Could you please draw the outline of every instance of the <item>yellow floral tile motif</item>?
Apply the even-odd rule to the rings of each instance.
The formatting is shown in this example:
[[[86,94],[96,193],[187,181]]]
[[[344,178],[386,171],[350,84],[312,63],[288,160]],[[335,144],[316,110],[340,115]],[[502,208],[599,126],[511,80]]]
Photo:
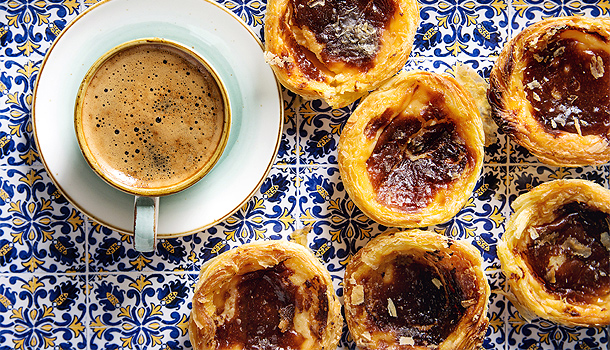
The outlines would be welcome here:
[[[348,198],[337,167],[337,147],[343,127],[360,102],[334,110],[321,100],[307,101],[283,88],[284,128],[277,158],[260,187],[237,211],[216,225],[186,236],[159,240],[154,253],[135,252],[132,235],[114,231],[85,217],[64,196],[45,169],[33,135],[32,106],[36,83],[45,53],[77,16],[100,2],[96,0],[9,0],[0,3],[0,349],[190,349],[188,326],[193,289],[203,263],[248,241],[267,239],[290,239],[292,231],[307,228],[306,244],[332,275],[338,297],[343,297],[343,274],[350,257],[377,234],[401,228],[384,227],[372,221]],[[498,141],[486,148],[486,163],[478,185],[462,211],[447,223],[426,229],[471,243],[481,254],[492,292],[489,311],[490,322],[483,349],[606,349],[610,337],[608,328],[562,327],[539,319],[525,320],[500,291],[505,283],[495,251],[512,211],[511,204],[517,196],[548,180],[568,178],[587,179],[608,187],[608,167],[559,168],[542,165],[525,150],[498,133]],[[457,62],[467,64],[486,80],[504,44],[527,25],[544,18],[563,15],[610,16],[610,0],[440,0],[419,0],[420,23],[416,30],[413,49],[405,70],[418,69],[450,74]],[[267,6],[266,0],[218,0],[218,4],[244,23],[264,45],[263,31]],[[345,326],[338,350],[357,350],[352,337]]]

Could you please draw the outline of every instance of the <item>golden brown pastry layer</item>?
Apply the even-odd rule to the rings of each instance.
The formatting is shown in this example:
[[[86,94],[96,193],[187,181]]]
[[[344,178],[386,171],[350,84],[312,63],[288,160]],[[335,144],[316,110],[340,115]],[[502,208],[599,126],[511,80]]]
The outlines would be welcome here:
[[[610,18],[588,18],[575,16],[547,19],[529,26],[507,43],[491,71],[488,97],[492,110],[492,116],[503,131],[546,164],[564,166],[575,166],[606,163],[610,158]]]
[[[511,292],[515,295],[517,306],[538,316],[564,325],[594,326],[610,324],[610,191],[594,183],[584,180],[556,180],[538,186],[529,192],[518,197],[512,204],[515,211],[507,223],[506,230],[498,247],[498,255]]]
[[[419,19],[418,4],[413,0],[270,0],[267,5],[265,25],[265,55],[279,80],[285,87],[308,99],[324,98],[332,107],[341,107],[353,102],[377,87],[385,80],[389,78],[404,66],[410,53]]]
[[[329,273],[308,249],[298,244],[286,241],[264,241],[244,245],[224,253],[207,263],[202,270],[196,286],[189,326],[189,335],[194,349],[199,350],[256,348],[294,350],[298,349],[309,350],[335,349],[339,340],[343,324],[339,304],[334,291]]]
[[[474,349],[481,346],[488,326],[487,312],[490,289],[482,269],[482,259],[479,253],[473,246],[435,233],[417,230],[383,234],[373,239],[352,258],[347,266],[344,280],[345,290],[345,315],[349,329],[359,348],[363,350],[386,349]]]
[[[480,115],[469,94],[451,77],[425,72],[402,72],[362,100],[342,130],[338,148],[338,163],[343,182],[350,197],[361,210],[372,219],[387,226],[404,227],[421,227],[445,222],[455,216],[467,201],[476,185],[482,167],[484,154],[484,134]]]

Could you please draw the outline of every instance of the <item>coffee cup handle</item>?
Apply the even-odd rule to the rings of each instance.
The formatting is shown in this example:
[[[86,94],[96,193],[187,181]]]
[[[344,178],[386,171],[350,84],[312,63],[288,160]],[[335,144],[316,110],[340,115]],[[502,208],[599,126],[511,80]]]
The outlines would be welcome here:
[[[157,223],[158,219],[159,197],[150,197],[136,196],[134,203],[134,249],[141,252],[153,252],[155,248],[157,236]]]

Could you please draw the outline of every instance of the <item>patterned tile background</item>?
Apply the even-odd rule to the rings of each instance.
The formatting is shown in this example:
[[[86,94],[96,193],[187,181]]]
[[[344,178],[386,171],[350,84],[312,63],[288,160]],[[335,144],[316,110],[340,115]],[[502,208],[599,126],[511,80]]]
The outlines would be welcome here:
[[[208,259],[246,242],[264,239],[287,239],[292,230],[311,225],[309,247],[323,260],[332,275],[338,295],[342,297],[342,277],[347,259],[373,237],[388,229],[366,218],[347,196],[338,172],[336,148],[341,130],[356,105],[334,110],[321,101],[306,101],[284,90],[285,119],[282,143],[273,168],[259,191],[237,212],[219,225],[190,236],[159,241],[156,253],[141,254],[133,250],[131,238],[94,223],[69,204],[53,184],[40,161],[32,133],[31,109],[33,89],[45,52],[69,22],[96,2],[91,0],[1,0],[0,5],[0,349],[191,349],[186,330],[193,289],[201,265]],[[609,328],[561,327],[543,320],[526,321],[501,292],[505,283],[495,251],[511,211],[510,203],[522,193],[543,182],[560,178],[587,178],[608,187],[609,168],[605,166],[570,169],[542,166],[535,158],[500,134],[496,142],[486,148],[486,161],[480,181],[467,206],[450,222],[428,229],[470,242],[481,251],[492,290],[489,314],[491,322],[484,344],[485,349],[609,349]],[[487,79],[494,61],[508,39],[527,25],[546,17],[577,14],[609,16],[610,1],[606,0],[420,0],[420,21],[411,58],[405,68],[448,73],[457,62],[466,63]],[[262,40],[266,0],[222,0],[218,2],[241,18]],[[339,346],[343,349],[356,348],[346,331]]]

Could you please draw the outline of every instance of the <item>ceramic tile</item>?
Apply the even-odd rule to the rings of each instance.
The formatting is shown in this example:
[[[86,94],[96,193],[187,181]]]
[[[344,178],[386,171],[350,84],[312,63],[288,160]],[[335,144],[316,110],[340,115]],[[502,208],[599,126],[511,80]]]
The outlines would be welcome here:
[[[93,350],[100,349],[182,349],[191,347],[187,332],[188,322],[196,275],[188,274],[151,274],[133,273],[131,274],[105,275],[101,274],[92,276],[89,281],[90,287],[90,298],[89,314],[91,334],[89,349]]]
[[[78,15],[80,7],[79,1],[74,0],[62,1],[52,0],[50,1],[40,1],[30,2],[13,1],[0,3],[0,45],[0,54],[10,59],[34,58],[35,57],[42,58],[50,45],[57,37],[69,22]]]
[[[82,4],[83,4],[83,8],[86,9],[96,4],[102,0],[81,0]]]
[[[577,15],[592,17],[606,17],[610,14],[607,7],[607,2],[603,0],[588,0],[560,1],[556,0],[544,2],[543,4],[536,0],[520,0],[512,2],[512,16],[510,20],[513,31],[513,35],[516,35],[529,25],[546,18]]]
[[[27,59],[21,60],[7,59],[0,62],[0,162],[7,165],[40,165],[32,133],[31,116],[31,104],[34,85],[41,62],[41,59],[34,61]]]
[[[324,261],[329,271],[335,280],[341,280],[344,272],[344,268],[350,257],[354,254],[372,238],[385,231],[387,228],[371,220],[359,209],[349,197],[340,180],[340,174],[337,167],[307,167],[299,173],[300,182],[299,191],[300,224],[311,229],[308,239],[309,245],[315,255]],[[342,290],[338,287],[338,294],[342,296]]]
[[[499,53],[509,36],[508,15],[509,2],[503,0],[473,1],[462,1],[446,0],[440,1],[420,0],[420,23],[415,36],[414,47],[412,56],[433,57],[483,57]]]
[[[539,160],[525,148],[515,142],[510,138],[508,143],[509,151],[509,158],[510,158],[509,162],[513,164],[541,164]]]
[[[66,275],[59,276],[55,275],[25,274],[11,275],[1,274],[0,279],[0,349],[28,350],[41,349],[87,349],[86,280],[84,276]]]
[[[608,166],[591,166],[572,168],[558,167],[539,165],[540,166],[528,165],[521,166],[509,166],[509,191],[510,195],[509,200],[511,202],[519,195],[527,192],[542,183],[559,179],[585,179],[596,183],[604,187],[608,187]]]
[[[194,248],[191,255],[189,257],[189,261],[191,266],[191,270],[200,271],[201,266],[207,261],[225,252],[240,245],[225,238],[227,237],[218,230],[223,228],[220,226],[215,226],[194,235]]]
[[[358,209],[346,193],[337,166],[337,144],[343,127],[359,102],[334,110],[321,100],[307,101],[283,88],[282,95],[285,110],[282,139],[274,164],[261,186],[237,211],[215,226],[184,237],[159,240],[154,253],[138,253],[133,249],[132,237],[111,230],[87,219],[60,194],[40,162],[32,132],[32,93],[44,55],[59,34],[79,13],[95,4],[97,0],[64,0],[32,1],[0,1],[0,349],[192,349],[186,331],[194,285],[203,262],[247,242],[266,239],[288,239],[294,229],[310,228],[307,244],[331,274],[336,293],[342,301],[344,268],[350,257],[374,237],[390,229],[371,220]],[[562,327],[540,319],[526,321],[504,295],[505,283],[495,250],[512,211],[510,204],[519,195],[544,182],[560,178],[583,178],[610,187],[609,166],[566,168],[546,166],[498,130],[495,140],[486,147],[485,167],[468,204],[449,222],[428,229],[468,242],[480,250],[491,291],[488,315],[491,321],[483,345],[484,349],[608,349],[609,328]],[[487,81],[491,68],[504,44],[528,25],[545,17],[565,15],[609,16],[607,0],[512,0],[435,1],[420,0],[420,20],[411,56],[404,70],[418,69],[451,74],[457,62],[470,66]],[[262,41],[267,0],[217,0],[250,28],[255,37]],[[357,349],[345,324],[338,349]]]
[[[112,230],[106,227],[90,221],[88,234],[89,254],[89,268],[91,272],[110,271],[114,272],[139,271],[184,271],[189,269],[190,264],[188,259],[192,250],[192,235],[174,238],[158,239],[155,252],[142,253],[135,250],[133,246],[133,236]]]
[[[333,165],[337,165],[337,147],[341,131],[351,114],[357,107],[359,100],[345,107],[337,109],[332,109],[324,100],[304,100],[300,98],[300,103],[295,105],[297,112],[299,146],[298,155],[300,159],[300,164],[305,165],[317,165],[322,164]]]
[[[578,349],[600,349],[608,344],[609,329],[606,327],[572,327],[560,326],[554,323],[541,319],[526,320],[515,308],[512,304],[509,304],[508,326],[507,343],[511,349],[555,349],[559,350]]]
[[[242,21],[247,24],[260,41],[262,40],[264,35],[263,30],[264,18],[266,11],[266,1],[254,0],[215,0],[235,14]]]
[[[508,161],[509,148],[508,147],[508,137],[500,130],[496,126],[496,131],[495,136],[489,137],[489,142],[486,141],[485,150],[485,164],[506,164]]]
[[[1,183],[0,196],[0,272],[81,272],[85,270],[84,260],[85,252],[84,217],[66,201],[46,174],[43,168],[20,167],[0,168],[0,179]]]
[[[296,228],[296,219],[295,215],[296,203],[296,191],[295,184],[298,180],[295,169],[286,167],[274,167],[257,192],[236,212],[220,224],[195,235],[193,254],[192,260],[197,271],[204,262],[217,255],[227,250],[248,242],[267,239],[288,239],[290,235]]]
[[[284,120],[282,138],[281,142],[275,162],[276,165],[296,165],[297,157],[297,112],[295,106],[301,104],[301,97],[282,87],[282,93],[284,105]]]
[[[343,298],[343,276],[345,272],[345,267],[351,257],[372,238],[385,231],[387,228],[372,221],[350,200],[340,180],[340,175],[337,167],[329,166],[310,166],[301,169],[299,175],[300,182],[299,191],[300,226],[309,229],[308,240],[308,246],[329,271],[337,295],[342,302]],[[355,350],[356,346],[348,330],[347,325],[344,321],[343,333],[337,349]]]
[[[409,71],[416,70],[420,70],[442,74],[447,74],[455,77],[454,70],[456,69],[456,65],[461,64],[470,67],[486,80],[488,80],[490,71],[494,61],[478,58],[464,58],[456,57],[436,58],[412,57],[407,62],[403,70]]]
[[[469,200],[456,216],[446,223],[430,228],[431,230],[455,239],[468,241],[479,250],[484,261],[484,269],[491,269],[499,267],[496,250],[497,243],[504,231],[506,220],[507,211],[505,207],[506,199],[506,167],[500,167],[484,166],[482,174]]]
[[[502,292],[502,285],[505,279],[501,272],[496,271],[494,272],[488,272],[487,276],[491,291],[488,314],[489,326],[484,341],[483,348],[488,349],[505,349],[506,337],[506,324],[505,322],[507,314],[507,301]]]

